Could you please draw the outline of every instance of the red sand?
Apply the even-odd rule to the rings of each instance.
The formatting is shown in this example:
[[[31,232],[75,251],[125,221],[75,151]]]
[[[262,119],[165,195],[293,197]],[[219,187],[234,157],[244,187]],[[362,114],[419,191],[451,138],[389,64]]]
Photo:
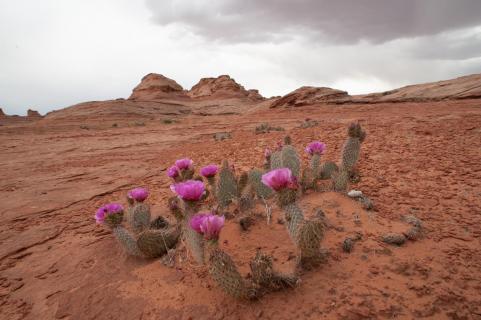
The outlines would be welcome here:
[[[0,319],[387,319],[481,319],[481,100],[441,101],[443,102],[310,106],[292,109],[261,109],[238,115],[208,116],[186,115],[173,117],[180,122],[166,125],[157,119],[144,121],[146,126],[126,126],[134,120],[119,121],[117,129],[100,120],[88,122],[89,130],[80,129],[81,122],[72,119],[67,123],[42,121],[0,126],[0,193],[2,201],[0,208]],[[369,134],[363,144],[359,164],[362,181],[350,187],[362,191],[374,201],[376,211],[363,211],[358,203],[340,194],[328,193],[311,194],[301,201],[305,209],[321,206],[330,224],[322,244],[330,253],[327,263],[315,270],[304,272],[299,288],[270,294],[255,302],[237,301],[224,295],[210,279],[204,270],[187,261],[168,269],[157,260],[138,260],[125,256],[107,229],[94,223],[93,216],[95,209],[105,202],[124,199],[127,190],[135,186],[147,186],[151,192],[150,202],[156,214],[167,214],[166,198],[171,195],[165,170],[177,157],[192,157],[198,166],[218,162],[227,157],[240,171],[261,165],[264,147],[273,145],[288,133],[299,151],[311,140],[318,139],[328,143],[325,159],[338,160],[348,122],[358,119]],[[286,271],[292,269],[294,249],[283,226],[276,223],[277,208],[270,226],[260,216],[249,231],[243,233],[234,219],[229,221],[222,235],[222,247],[231,254],[245,275],[248,271],[248,261],[258,248],[274,255],[276,268]],[[405,214],[414,214],[424,222],[425,238],[396,247],[382,243],[378,236],[387,231],[401,231],[407,226],[400,219]],[[363,235],[350,254],[342,252],[341,243],[345,236],[357,231]],[[263,121],[287,130],[255,136],[254,127]],[[230,131],[234,139],[217,142],[211,136],[217,131]],[[319,121],[319,126],[306,129],[297,128],[306,117]],[[260,204],[255,212],[264,212]],[[355,224],[355,214],[361,219]]]

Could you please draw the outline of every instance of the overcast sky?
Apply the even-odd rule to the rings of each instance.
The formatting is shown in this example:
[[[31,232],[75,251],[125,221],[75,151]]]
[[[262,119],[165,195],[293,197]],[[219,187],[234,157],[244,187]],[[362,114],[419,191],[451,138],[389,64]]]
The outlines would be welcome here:
[[[345,90],[352,94],[382,91],[408,84],[446,79],[481,72],[481,0],[349,0],[341,1],[319,0],[61,0],[0,0],[0,105],[7,114],[25,114],[29,107],[44,113],[80,102],[128,97],[143,76],[151,72],[160,73],[175,80],[188,90],[201,78],[228,74],[248,89],[257,88],[263,96],[283,95],[303,85],[327,86]]]

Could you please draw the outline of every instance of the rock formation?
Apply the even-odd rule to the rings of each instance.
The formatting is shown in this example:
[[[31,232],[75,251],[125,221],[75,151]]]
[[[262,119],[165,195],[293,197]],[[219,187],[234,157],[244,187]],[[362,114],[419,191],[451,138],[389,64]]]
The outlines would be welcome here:
[[[270,106],[271,108],[282,107],[295,107],[333,101],[344,101],[350,97],[347,92],[330,88],[324,87],[314,87],[304,86],[274,101]]]
[[[384,92],[365,95],[353,96],[353,102],[362,103],[391,102],[405,102],[428,101],[450,99],[458,99],[477,98],[481,97],[481,74],[474,74],[453,79],[435,82],[421,84],[411,85],[396,89]]]
[[[0,109],[0,118],[5,118],[6,116],[1,107]]]
[[[221,99],[230,98],[248,98],[254,100],[263,100],[264,98],[259,94],[258,90],[247,90],[228,75],[222,75],[216,78],[203,78],[195,85],[191,89],[188,93],[189,96],[193,98],[217,98]]]
[[[30,119],[38,119],[42,118],[42,116],[38,111],[30,109],[28,109],[27,114],[27,118]]]
[[[135,87],[129,99],[132,100],[153,100],[169,98],[176,98],[185,97],[185,92],[181,86],[177,82],[162,75],[154,73],[150,73],[142,78],[140,84]]]

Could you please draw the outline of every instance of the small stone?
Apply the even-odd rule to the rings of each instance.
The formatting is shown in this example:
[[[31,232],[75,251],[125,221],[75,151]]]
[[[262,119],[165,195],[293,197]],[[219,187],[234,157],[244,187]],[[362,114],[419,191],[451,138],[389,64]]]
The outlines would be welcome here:
[[[232,138],[230,133],[228,132],[218,132],[213,135],[214,140],[219,141],[230,139]]]
[[[403,234],[393,233],[387,233],[382,236],[382,241],[386,243],[395,245],[399,246],[405,243],[406,239],[406,238]]]
[[[362,191],[358,190],[352,190],[348,192],[347,195],[352,198],[357,198],[362,196],[363,195]]]

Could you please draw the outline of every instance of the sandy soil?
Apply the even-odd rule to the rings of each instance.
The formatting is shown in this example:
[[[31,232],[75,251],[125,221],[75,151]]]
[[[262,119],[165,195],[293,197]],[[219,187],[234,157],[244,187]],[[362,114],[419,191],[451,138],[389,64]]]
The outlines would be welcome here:
[[[86,130],[73,120],[67,123],[46,120],[0,127],[0,244],[0,318],[5,319],[405,319],[481,319],[481,100],[463,100],[450,102],[376,104],[371,105],[311,106],[293,109],[255,110],[243,115],[202,116],[190,115],[178,116],[178,123],[166,124],[158,120],[145,120],[145,126],[133,124],[133,120],[120,121],[116,128],[101,121],[89,123]],[[350,121],[359,119],[369,135],[363,145],[359,165],[362,180],[351,187],[361,190],[373,200],[377,210],[365,212],[358,202],[339,194],[329,192],[307,195],[300,204],[309,212],[320,206],[330,222],[322,246],[330,252],[327,262],[318,269],[304,273],[299,288],[270,294],[255,302],[237,301],[224,295],[209,278],[204,270],[187,261],[170,268],[155,260],[138,260],[125,256],[107,228],[94,224],[93,213],[98,206],[109,201],[124,201],[126,191],[135,186],[147,186],[151,192],[150,202],[156,214],[167,214],[166,199],[171,193],[165,171],[175,159],[185,156],[193,158],[197,165],[217,163],[226,158],[234,162],[237,171],[261,165],[265,146],[273,146],[288,132],[299,151],[314,138],[327,142],[328,150],[324,159],[337,160],[345,137],[345,128]],[[245,275],[248,271],[248,261],[258,248],[274,255],[277,269],[291,270],[294,251],[283,225],[275,223],[279,212],[275,208],[273,223],[267,225],[260,205],[254,210],[260,214],[251,229],[241,232],[236,219],[229,220],[221,238],[222,247],[231,254]],[[396,247],[380,242],[379,235],[389,231],[401,231],[408,226],[400,218],[412,213],[424,222],[424,238]],[[351,253],[342,252],[342,239],[354,232],[363,234]],[[286,131],[254,135],[255,125],[266,121],[273,125],[285,127]],[[217,142],[211,136],[218,131],[231,131],[233,139]],[[305,129],[298,128],[306,117],[319,121],[319,126]]]

